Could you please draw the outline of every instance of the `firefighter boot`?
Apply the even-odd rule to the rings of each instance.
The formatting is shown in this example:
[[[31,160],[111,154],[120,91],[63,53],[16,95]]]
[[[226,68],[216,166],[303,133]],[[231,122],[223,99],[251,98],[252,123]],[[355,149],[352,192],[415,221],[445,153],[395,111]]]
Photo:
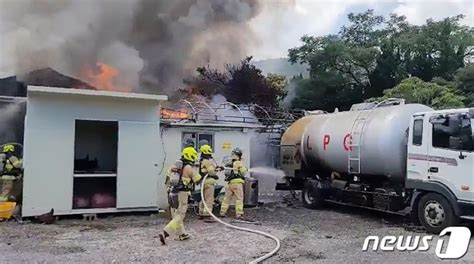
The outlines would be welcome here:
[[[162,232],[164,233],[160,233],[159,236],[160,241],[162,245],[166,245],[166,238],[170,235],[165,231]]]

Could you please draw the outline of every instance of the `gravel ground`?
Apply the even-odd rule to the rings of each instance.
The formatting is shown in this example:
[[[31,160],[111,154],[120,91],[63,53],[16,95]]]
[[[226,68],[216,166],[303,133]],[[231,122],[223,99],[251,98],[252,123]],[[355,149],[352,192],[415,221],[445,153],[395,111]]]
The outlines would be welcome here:
[[[132,262],[149,263],[245,263],[270,251],[275,246],[272,240],[256,235],[228,229],[217,223],[205,223],[196,219],[190,210],[185,226],[192,237],[189,241],[178,241],[170,240],[167,246],[161,246],[156,234],[168,222],[164,216],[153,215],[113,216],[89,222],[83,220],[73,219],[62,220],[53,225],[0,223],[0,263],[128,263]],[[434,252],[434,246],[427,252],[364,252],[360,250],[367,235],[426,235],[409,228],[404,218],[395,216],[339,207],[319,211],[302,208],[299,202],[295,201],[292,205],[280,202],[282,197],[275,194],[261,199],[267,202],[261,207],[246,210],[246,217],[257,220],[261,225],[238,224],[270,232],[281,239],[281,249],[277,255],[270,259],[268,263],[307,263],[311,262],[326,263],[401,263],[425,263],[440,262]],[[471,243],[470,250],[461,261],[474,263],[474,243]]]

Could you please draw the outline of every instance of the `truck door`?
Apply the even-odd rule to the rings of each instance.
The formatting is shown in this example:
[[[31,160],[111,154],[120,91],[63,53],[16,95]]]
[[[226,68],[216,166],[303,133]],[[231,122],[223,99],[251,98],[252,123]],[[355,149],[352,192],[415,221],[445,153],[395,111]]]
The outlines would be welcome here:
[[[414,116],[409,130],[409,135],[407,144],[408,148],[407,173],[407,178],[413,180],[426,180],[428,176],[428,164],[426,160],[428,146],[428,142],[427,137],[428,129],[423,129],[426,123],[424,120],[424,114],[419,116]]]
[[[449,187],[459,200],[474,201],[473,159],[472,132],[471,123],[469,118],[462,118],[467,115],[457,113],[457,114],[448,115],[437,120],[432,118],[431,142],[428,153],[428,161],[429,180],[439,182]]]

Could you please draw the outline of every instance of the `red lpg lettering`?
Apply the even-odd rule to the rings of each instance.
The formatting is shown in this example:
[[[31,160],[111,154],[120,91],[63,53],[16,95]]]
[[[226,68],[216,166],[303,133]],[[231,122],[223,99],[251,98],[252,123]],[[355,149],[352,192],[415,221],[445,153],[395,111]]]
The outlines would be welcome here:
[[[330,142],[330,136],[328,135],[324,135],[323,140],[323,150],[326,150],[327,146]]]
[[[352,138],[350,133],[349,133],[345,135],[343,142],[343,146],[346,152],[347,151],[352,151],[352,148],[350,144]]]

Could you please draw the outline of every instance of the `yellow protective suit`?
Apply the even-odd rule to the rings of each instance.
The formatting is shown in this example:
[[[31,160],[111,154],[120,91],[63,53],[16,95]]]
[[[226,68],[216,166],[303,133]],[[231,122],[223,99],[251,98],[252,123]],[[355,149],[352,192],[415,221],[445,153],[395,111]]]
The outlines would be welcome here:
[[[225,195],[224,199],[221,206],[220,215],[224,217],[229,208],[230,202],[233,199],[235,199],[235,209],[237,217],[242,217],[244,213],[243,204],[243,185],[245,182],[245,180],[241,178],[235,178],[230,180],[226,188]],[[241,160],[234,160],[232,164],[232,169],[234,174],[242,177],[246,174],[248,170],[242,162]]]
[[[16,201],[18,197],[14,197],[21,194],[14,194],[14,182],[21,179],[22,171],[22,160],[15,156],[11,155],[12,156],[1,154],[0,161],[3,165],[3,169],[0,175],[0,188],[1,186],[0,195],[0,202],[12,201]]]
[[[180,191],[177,193],[178,197],[178,208],[171,208],[172,220],[165,226],[164,231],[170,235],[175,235],[179,236],[185,234],[184,221],[188,205],[188,200],[190,195],[190,191]],[[184,186],[190,188],[191,185],[200,181],[201,177],[198,173],[194,171],[193,167],[188,164],[184,166],[182,174],[182,181]]]
[[[214,198],[215,186],[217,183],[218,178],[216,170],[217,164],[211,159],[202,159],[200,167],[200,171],[202,176],[207,174],[208,176],[206,180],[202,185],[204,196],[204,201],[201,201],[199,207],[199,215],[204,217],[210,216],[209,212],[205,208],[203,203],[205,202],[208,208],[212,210],[214,203]]]

